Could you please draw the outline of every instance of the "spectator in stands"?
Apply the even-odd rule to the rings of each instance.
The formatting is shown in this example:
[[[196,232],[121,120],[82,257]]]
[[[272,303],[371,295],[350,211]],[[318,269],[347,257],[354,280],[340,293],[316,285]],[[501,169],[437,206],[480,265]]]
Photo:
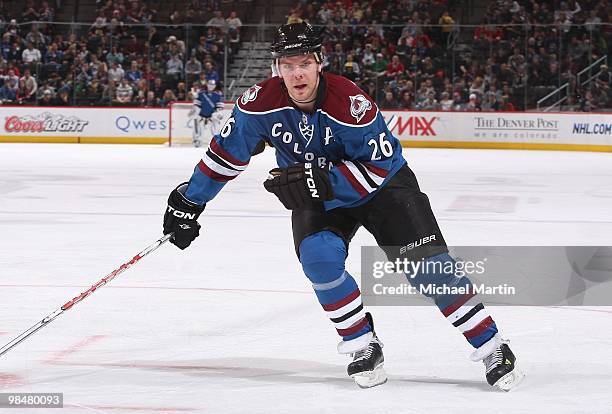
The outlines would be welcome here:
[[[359,65],[355,60],[354,56],[352,53],[347,55],[345,65],[345,67],[347,63],[351,63],[352,71],[359,77],[361,70]]]
[[[112,46],[111,51],[107,53],[106,57],[106,61],[111,67],[113,63],[116,63],[121,66],[125,58],[122,52],[118,50],[117,46]]]
[[[423,110],[427,110],[431,111],[440,109],[439,108],[439,104],[435,98],[435,93],[433,92],[428,92],[424,100],[422,101],[417,105],[417,109]]]
[[[123,79],[125,75],[125,71],[124,70],[116,60],[112,60],[111,67],[108,71],[108,76],[109,80],[114,82],[115,83],[120,82],[122,78]]]
[[[111,79],[109,79],[107,83],[103,85],[103,89],[102,94],[100,101],[100,105],[111,105],[116,96],[116,82]]]
[[[18,87],[16,93],[15,102],[19,104],[23,104],[26,98],[27,94],[26,90],[25,83],[21,77],[18,84]]]
[[[91,54],[89,66],[91,71],[91,75],[99,78],[107,76],[108,68],[105,62],[100,61],[96,54]]]
[[[465,108],[466,111],[481,111],[480,101],[479,103],[478,97],[475,93],[471,93],[469,96],[469,100]]]
[[[384,99],[380,106],[382,110],[383,109],[389,110],[393,110],[398,108],[398,103],[394,96],[392,91],[386,91],[385,94]]]
[[[122,78],[120,82],[115,91],[116,95],[114,103],[121,104],[119,105],[127,104],[131,103],[133,97],[133,93],[134,93],[133,89],[129,84],[127,78]]]
[[[35,64],[40,62],[42,58],[41,53],[39,49],[35,48],[33,43],[29,42],[26,49],[22,52],[22,61],[26,64]]]
[[[138,62],[134,60],[131,64],[130,70],[127,71],[125,75],[130,84],[134,84],[138,83],[142,78],[143,74],[140,70],[138,66]]]
[[[454,19],[452,18],[447,10],[445,10],[439,19],[437,24],[441,25],[442,41],[443,46],[448,44],[449,37],[451,33],[454,28]]]
[[[410,91],[405,89],[402,93],[401,98],[397,106],[401,109],[412,109],[413,107],[413,97]]]
[[[166,88],[162,81],[161,77],[156,77],[154,80],[153,85],[150,90],[154,93],[155,98],[159,100],[160,99],[162,98]]]
[[[439,109],[443,111],[451,111],[453,107],[453,100],[450,99],[449,94],[449,93],[445,91],[441,93],[441,96],[439,104]]]
[[[230,14],[226,20],[226,26],[228,27],[230,34],[233,32],[239,33],[242,23],[240,19],[235,11],[231,11]]]
[[[99,104],[103,101],[104,87],[96,77],[88,85],[86,90],[86,94],[84,97],[88,104],[93,105]],[[61,100],[60,106],[68,104],[68,92],[65,90],[63,90],[58,93],[59,97],[55,100]]]
[[[155,107],[159,106],[159,101],[160,100],[155,97],[155,93],[152,91],[148,91],[146,95],[146,98],[142,104],[142,106],[147,107]]]
[[[38,103],[39,106],[54,106],[53,96],[53,92],[49,89],[45,89],[43,92],[42,96]]]
[[[39,19],[39,14],[36,10],[35,8],[34,1],[32,0],[27,0],[22,13],[21,14],[21,20],[24,21],[35,21]]]
[[[160,105],[163,107],[169,107],[169,105],[173,102],[177,101],[177,97],[171,89],[166,89],[160,101]]]
[[[384,57],[383,53],[377,53],[376,55],[376,59],[373,65],[372,66],[372,71],[374,72],[375,76],[380,76],[384,75],[385,71],[387,70],[388,64],[387,60]]]
[[[464,100],[461,93],[462,92],[456,91],[453,94],[453,111],[460,111],[464,110],[465,104]]]
[[[512,104],[511,99],[509,95],[503,95],[501,104],[499,108],[500,111],[506,111],[511,112],[516,111],[516,107]]]
[[[45,46],[46,40],[44,36],[39,30],[37,25],[33,24],[31,29],[28,33],[25,38],[26,42],[31,43],[37,48],[42,48]]]
[[[182,78],[183,68],[183,63],[178,54],[173,54],[170,58],[166,63],[166,74],[170,81],[175,82]]]
[[[188,101],[188,92],[186,89],[186,83],[184,82],[180,82],[177,84],[176,95],[176,100],[179,101]]]
[[[217,83],[218,83],[220,79],[219,74],[215,69],[213,63],[209,60],[204,62],[204,70],[202,73],[204,74],[206,81],[213,80]]]
[[[200,36],[197,44],[193,49],[192,47],[191,55],[194,56],[200,61],[208,54],[210,50],[210,46],[207,42],[207,40],[205,36]]]
[[[168,47],[171,54],[179,54],[179,58],[183,59],[181,58],[186,55],[185,54],[185,42],[181,40],[177,39],[177,37],[172,35],[167,38],[166,42]]]
[[[2,87],[0,89],[0,102],[4,102],[8,101],[11,102],[15,100],[19,84],[19,77],[15,75],[15,69],[8,69],[7,75],[1,76],[3,83]]]
[[[24,90],[24,96],[22,96],[22,102],[26,102],[31,103],[35,100],[38,87],[36,79],[32,77],[29,69],[26,69],[23,76],[20,79],[20,83],[23,82]]]
[[[356,63],[347,61],[344,66],[342,73],[342,76],[346,77],[346,78],[352,80],[350,81],[356,82],[358,78],[358,74],[355,71],[355,69]]]
[[[362,56],[361,62],[365,70],[366,69],[370,69],[373,65],[374,64],[376,59],[375,55],[375,51],[373,49],[371,44],[367,43],[365,46]]]
[[[493,111],[498,111],[499,109],[499,103],[498,103],[496,95],[487,93],[481,106],[482,111],[492,112]]]
[[[485,90],[485,86],[483,78],[479,76],[477,76],[472,83],[469,89],[469,94],[474,94],[481,99],[484,95]]]
[[[216,28],[222,32],[225,33],[227,30],[228,26],[228,22],[223,18],[222,13],[219,9],[214,11],[214,15],[206,24],[207,26]]]
[[[185,67],[186,81],[190,84],[197,79],[199,75],[202,70],[202,64],[197,58],[195,54],[194,53],[186,64]]]
[[[391,62],[388,64],[385,72],[385,76],[388,78],[395,76],[397,74],[401,74],[405,72],[405,69],[403,64],[401,63],[398,55],[394,55],[392,58]]]
[[[13,42],[7,54],[6,59],[9,62],[18,62],[22,61],[23,51],[22,53],[21,47],[18,42]]]

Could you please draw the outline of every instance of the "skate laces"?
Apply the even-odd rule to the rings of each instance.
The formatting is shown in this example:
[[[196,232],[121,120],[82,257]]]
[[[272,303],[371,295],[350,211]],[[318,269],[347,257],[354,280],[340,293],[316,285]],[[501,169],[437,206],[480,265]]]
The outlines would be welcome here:
[[[506,344],[510,341],[503,341],[494,352],[485,358],[483,361],[486,367],[486,373],[488,373],[497,366],[502,364],[504,357],[502,349],[503,344]]]
[[[369,344],[365,348],[354,353],[353,356],[354,357],[353,362],[369,359],[374,351],[374,344],[378,344],[382,347],[383,345],[378,339],[377,337],[373,337]]]

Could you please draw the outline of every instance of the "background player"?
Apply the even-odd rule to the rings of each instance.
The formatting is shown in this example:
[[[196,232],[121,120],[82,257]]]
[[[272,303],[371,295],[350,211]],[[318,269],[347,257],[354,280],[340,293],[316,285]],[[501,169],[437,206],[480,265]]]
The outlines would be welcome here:
[[[359,227],[363,226],[372,234],[391,260],[402,257],[416,260],[424,258],[429,263],[454,264],[425,194],[420,191],[416,178],[404,160],[399,140],[390,133],[375,103],[354,84],[345,78],[321,71],[321,41],[305,22],[280,26],[272,48],[276,76],[249,89],[238,99],[232,115],[210,145],[188,183],[181,184],[170,194],[164,221],[164,234],[174,232],[173,243],[184,250],[199,234],[197,219],[209,201],[231,180],[247,167],[250,157],[262,151],[266,142],[275,147],[278,166],[264,184],[292,213],[292,224],[295,248],[305,274],[312,283],[316,296],[342,339],[338,346],[339,353],[354,355],[347,372],[361,387],[370,387],[386,382],[382,345],[375,332],[372,316],[364,311],[357,283],[344,267],[349,242]],[[474,294],[460,295],[432,295],[433,299],[442,313],[466,338],[475,349],[471,359],[484,362],[488,384],[507,390],[519,383],[522,375],[515,366],[515,357],[498,333],[497,325]],[[443,284],[471,288],[469,279],[442,272],[436,273],[420,273],[409,279],[415,285]],[[420,248],[408,250],[404,247],[423,244]]]
[[[207,143],[207,128],[211,137],[215,134],[219,133],[223,116],[221,111],[224,107],[223,96],[222,92],[217,88],[217,84],[215,80],[208,80],[206,87],[199,90],[193,102],[194,106],[190,114],[193,120],[193,127],[192,131],[193,143],[194,147],[200,147],[203,143]]]

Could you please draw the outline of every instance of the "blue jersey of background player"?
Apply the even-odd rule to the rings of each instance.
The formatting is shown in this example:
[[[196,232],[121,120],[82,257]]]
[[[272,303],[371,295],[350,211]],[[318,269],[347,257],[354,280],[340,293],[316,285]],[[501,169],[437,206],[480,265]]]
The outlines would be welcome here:
[[[216,88],[216,82],[212,80],[207,82],[207,88],[201,89],[198,93],[194,103],[199,109],[198,115],[203,118],[210,118],[217,111],[224,108],[223,96]]]
[[[495,322],[477,298],[469,278],[442,271],[454,266],[426,195],[421,192],[415,176],[403,159],[399,142],[389,131],[375,103],[353,83],[339,76],[321,73],[321,41],[307,23],[281,25],[272,46],[275,77],[250,88],[237,101],[232,115],[212,141],[188,183],[180,184],[170,195],[164,221],[164,234],[174,233],[172,242],[184,250],[199,234],[198,218],[207,203],[231,180],[246,168],[252,155],[262,151],[266,142],[275,147],[278,168],[274,168],[264,186],[292,211],[292,228],[296,253],[320,303],[341,338],[337,351],[354,356],[347,371],[360,387],[370,387],[384,383],[387,379],[383,366],[382,344],[375,333],[372,316],[364,311],[359,288],[344,266],[349,242],[359,227],[363,226],[373,235],[390,260],[405,258],[440,265],[428,267],[439,271],[412,275],[409,281],[418,287],[434,285],[463,289],[467,294],[431,294],[432,298],[442,313],[466,338],[475,349],[471,359],[485,361],[487,382],[503,389],[511,389],[523,376],[515,367],[515,358],[507,344],[499,335]]]

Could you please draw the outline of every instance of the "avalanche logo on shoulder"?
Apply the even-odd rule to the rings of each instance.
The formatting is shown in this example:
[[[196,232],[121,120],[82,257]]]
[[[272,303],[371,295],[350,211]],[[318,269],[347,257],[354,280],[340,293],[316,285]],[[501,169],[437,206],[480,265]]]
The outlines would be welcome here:
[[[259,90],[263,88],[257,85],[254,85],[244,92],[242,96],[241,97],[241,102],[244,106],[245,105],[249,102],[254,101],[256,100]]]
[[[350,112],[353,117],[357,120],[357,123],[362,119],[366,112],[372,108],[371,103],[364,95],[360,94],[355,96],[349,96],[351,104],[350,107]]]

